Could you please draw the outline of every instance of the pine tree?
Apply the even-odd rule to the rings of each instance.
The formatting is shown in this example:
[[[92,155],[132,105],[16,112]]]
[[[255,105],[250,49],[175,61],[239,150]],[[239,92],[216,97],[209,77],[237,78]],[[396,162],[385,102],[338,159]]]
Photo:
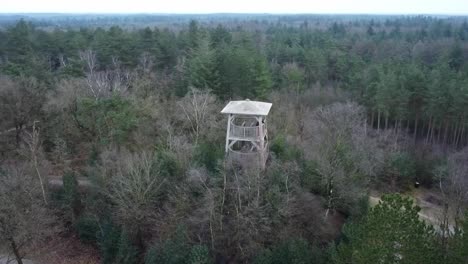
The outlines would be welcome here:
[[[265,99],[268,93],[269,93],[272,86],[271,76],[269,71],[268,68],[265,58],[258,56],[261,57],[255,60],[253,69],[254,71],[253,76],[254,74],[254,80],[253,88],[255,92],[255,96],[259,99]]]
[[[403,264],[426,263],[439,263],[440,257],[435,242],[435,233],[432,227],[427,225],[419,219],[418,213],[421,209],[413,205],[413,200],[394,194],[392,195],[384,195],[378,205],[371,209],[369,213],[362,220],[345,227],[344,232],[344,238],[342,243],[338,245],[336,253],[334,257],[334,263],[356,263],[369,264],[376,263],[389,264],[398,263]]]
[[[199,89],[207,89],[212,90],[215,94],[219,94],[221,86],[219,73],[217,69],[216,64],[215,52],[210,46],[207,40],[203,39],[198,47],[192,53],[188,63],[188,71],[189,85],[195,87]]]
[[[138,252],[135,246],[130,241],[126,232],[121,232],[118,251],[117,254],[116,259],[116,263],[119,264],[133,264],[137,263],[137,258]]]

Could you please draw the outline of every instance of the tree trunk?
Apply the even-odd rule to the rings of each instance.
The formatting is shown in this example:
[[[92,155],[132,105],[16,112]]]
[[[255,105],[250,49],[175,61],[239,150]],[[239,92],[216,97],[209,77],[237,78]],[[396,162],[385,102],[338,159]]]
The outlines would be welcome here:
[[[18,264],[23,264],[22,258],[19,252],[19,251],[18,247],[16,243],[12,237],[11,237],[7,240],[9,240],[11,249],[12,249],[13,253]]]
[[[468,133],[465,133],[464,138],[464,143],[467,144],[468,142]]]
[[[396,149],[397,147],[398,139],[401,128],[401,121],[402,123],[401,118],[400,120],[396,121],[395,126],[395,139],[394,143]]]
[[[455,142],[456,144],[456,140],[458,135],[459,127],[460,122],[456,122],[454,126],[454,129],[452,135],[451,141],[451,145],[455,146],[456,148]]]
[[[389,129],[388,128],[388,125],[389,117],[390,116],[386,115],[385,120],[385,130]]]
[[[433,121],[431,127],[431,131],[430,133],[429,144],[435,143],[434,142],[435,135],[434,137],[435,131],[436,123],[437,122]]]
[[[431,133],[432,121],[432,117],[430,117],[428,126],[427,131],[426,139],[425,143],[428,144],[429,142],[430,135]]]
[[[324,218],[326,220],[328,217],[329,213],[332,208],[333,190],[333,181],[331,178],[328,182],[327,187],[327,207]]]
[[[418,121],[418,116],[416,116],[415,121],[414,127],[413,140],[415,144],[416,142],[417,137]]]
[[[441,142],[441,138],[442,132],[441,134],[442,130],[442,123],[441,121],[438,127],[438,129],[437,142],[435,143],[439,143]]]
[[[461,125],[462,126],[461,131],[460,130],[458,137],[457,135],[457,139],[455,145],[457,147],[460,145],[458,144],[463,144],[463,136],[465,132],[465,128],[464,119],[465,119],[464,117]]]
[[[16,146],[19,147],[21,139],[21,134],[23,125],[22,124],[19,124],[15,125],[15,131],[16,135],[15,136],[16,142]]]
[[[447,133],[448,135],[448,130],[449,124],[448,120],[445,120],[444,131],[443,141],[443,145],[446,146],[448,136]]]
[[[378,120],[377,124],[378,122],[377,127],[378,132],[380,129],[380,125],[381,113],[379,109],[378,114]]]
[[[368,123],[367,119],[367,115],[366,118],[364,122],[364,133],[366,137],[367,135],[367,121]]]

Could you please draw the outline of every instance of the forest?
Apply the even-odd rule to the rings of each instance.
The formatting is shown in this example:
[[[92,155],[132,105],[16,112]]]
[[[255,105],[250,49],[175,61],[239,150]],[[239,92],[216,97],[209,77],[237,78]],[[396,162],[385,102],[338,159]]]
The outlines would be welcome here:
[[[462,264],[468,261],[468,16],[250,15],[221,14],[207,15],[45,15],[0,15],[0,258],[7,256],[21,264],[31,259],[36,263],[169,264],[247,263],[267,264],[434,263]],[[224,152],[227,118],[219,112],[229,101],[245,99],[270,102],[274,105],[268,117],[270,143],[268,161],[264,170],[255,170],[229,165]],[[431,203],[440,208],[440,214],[428,218],[425,205]]]

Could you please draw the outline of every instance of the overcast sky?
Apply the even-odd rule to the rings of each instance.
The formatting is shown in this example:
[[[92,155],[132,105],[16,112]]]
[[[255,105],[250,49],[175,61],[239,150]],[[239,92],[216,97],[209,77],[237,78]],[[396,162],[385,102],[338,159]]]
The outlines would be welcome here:
[[[270,0],[148,0],[0,0],[0,13],[50,12],[69,13],[218,13],[222,12],[237,13],[348,13],[373,14],[468,14],[468,0],[301,0],[288,0],[282,1]]]

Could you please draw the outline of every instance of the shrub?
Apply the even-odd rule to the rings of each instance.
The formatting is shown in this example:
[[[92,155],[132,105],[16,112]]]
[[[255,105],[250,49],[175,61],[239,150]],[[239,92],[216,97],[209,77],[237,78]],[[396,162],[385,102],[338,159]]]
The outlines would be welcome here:
[[[301,151],[293,146],[289,145],[286,140],[286,138],[282,135],[278,135],[271,141],[270,150],[274,153],[276,157],[282,160],[299,160],[301,156]]]
[[[74,172],[66,172],[63,177],[63,196],[64,204],[68,211],[71,212],[71,217],[73,222],[78,218],[81,212],[81,197],[78,188],[78,183],[75,176]]]
[[[110,222],[107,222],[102,225],[101,230],[98,234],[98,242],[99,248],[101,252],[102,264],[111,264],[115,263],[116,256],[119,254],[121,241],[121,233],[119,228],[115,226]]]
[[[203,166],[211,172],[215,172],[218,166],[218,160],[223,158],[223,151],[220,145],[213,144],[209,142],[202,142],[197,145],[195,152],[194,158],[196,162],[198,165]]]
[[[254,263],[259,264],[301,264],[312,263],[313,258],[311,249],[307,241],[303,239],[291,239],[273,247],[272,249],[267,249],[258,256],[254,261]]]
[[[320,175],[317,170],[317,165],[315,161],[311,160],[306,160],[302,162],[301,166],[300,181],[301,187],[314,193],[324,195],[326,194],[326,191],[321,183],[321,179]]]
[[[165,241],[160,245],[156,245],[151,248],[146,255],[145,264],[204,264],[210,262],[209,257],[209,252],[207,247],[202,245],[190,246],[187,240],[185,229],[181,227],[179,227],[173,236]]]
[[[206,264],[210,263],[209,251],[207,247],[203,245],[196,245],[194,246],[193,246],[190,252],[189,259],[188,263],[193,264]]]
[[[106,145],[110,143],[115,143],[119,144],[128,143],[130,135],[136,126],[137,122],[137,113],[134,105],[130,101],[119,96],[112,96],[114,97],[97,100],[89,98],[84,98],[79,101],[76,118],[80,125],[99,139],[102,144]]]
[[[149,252],[146,257],[145,264],[182,264],[187,263],[188,254],[190,253],[190,248],[186,240],[184,231],[182,228],[178,228],[174,235],[170,238],[164,241],[162,245],[151,248]]]
[[[414,160],[411,155],[405,152],[397,152],[391,154],[387,160],[387,163],[385,167],[384,176],[388,178],[391,182],[391,185],[394,189],[398,186],[404,186],[409,185],[410,181],[414,179],[416,172],[416,164]]]
[[[78,234],[79,239],[83,242],[86,243],[96,243],[97,241],[97,235],[99,231],[99,226],[96,220],[88,216],[81,216],[77,221],[75,225],[75,228]]]
[[[157,155],[158,165],[159,172],[163,177],[171,179],[179,179],[183,176],[183,172],[180,164],[177,160],[176,156],[171,152],[164,150],[160,151],[159,151]]]
[[[118,251],[116,259],[116,263],[121,264],[133,264],[137,263],[138,250],[136,248],[130,241],[126,232],[121,232]]]

